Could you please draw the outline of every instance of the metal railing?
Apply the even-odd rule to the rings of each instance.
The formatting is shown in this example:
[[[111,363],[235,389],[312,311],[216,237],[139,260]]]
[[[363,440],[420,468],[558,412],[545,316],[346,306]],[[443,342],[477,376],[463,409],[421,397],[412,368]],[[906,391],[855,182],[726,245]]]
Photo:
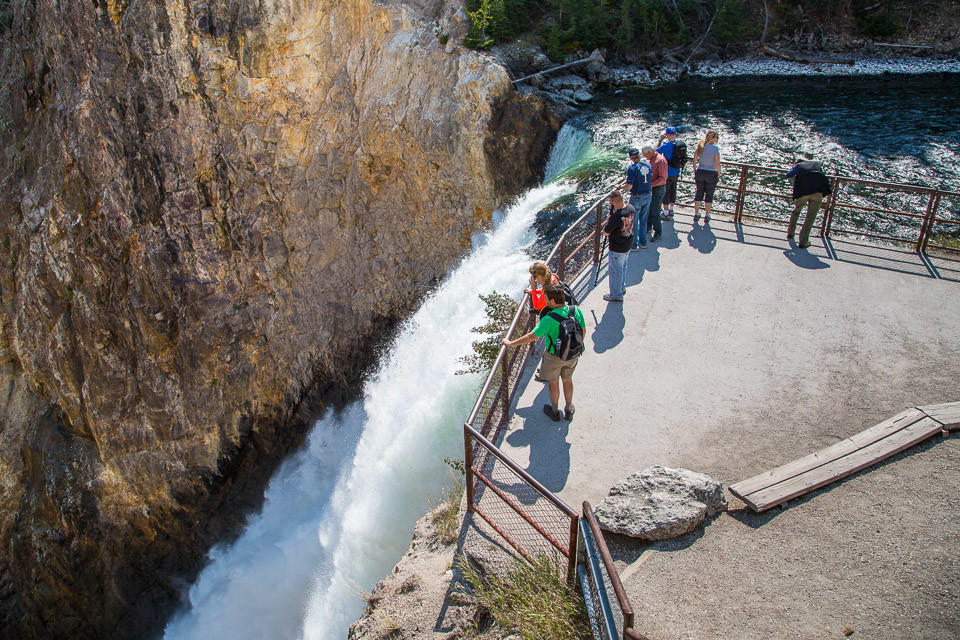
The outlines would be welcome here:
[[[960,251],[960,215],[951,218],[941,216],[945,201],[954,201],[954,212],[960,214],[960,193],[927,187],[897,183],[888,183],[828,174],[833,194],[825,201],[818,225],[820,236],[849,235],[909,244],[918,252],[925,252],[931,249],[952,252]],[[783,206],[780,201],[793,202],[785,169],[725,161],[723,176],[737,175],[736,186],[718,183],[712,212],[731,215],[736,223],[753,220],[787,224],[793,205]],[[694,180],[681,179],[681,184],[693,186]]]
[[[649,640],[634,630],[634,613],[589,502],[584,501],[582,505],[583,516],[580,521],[580,533],[577,560],[577,571],[581,589],[590,619],[594,640]]]
[[[568,580],[572,577],[576,563],[576,549],[579,515],[469,425],[464,430],[467,480],[465,489],[468,510],[481,518],[517,551],[526,560],[533,562],[536,556],[557,552],[567,559]]]
[[[467,509],[484,520],[523,557],[529,560],[545,551],[557,551],[568,560],[568,580],[574,580],[579,517],[576,513],[493,445],[509,421],[510,409],[528,356],[533,352],[535,342],[516,347],[501,349],[464,427]],[[600,226],[605,196],[594,204],[560,236],[546,262],[561,279],[574,278],[586,268],[598,263],[600,258]],[[520,304],[506,335],[514,338],[531,330],[535,316],[526,304]]]

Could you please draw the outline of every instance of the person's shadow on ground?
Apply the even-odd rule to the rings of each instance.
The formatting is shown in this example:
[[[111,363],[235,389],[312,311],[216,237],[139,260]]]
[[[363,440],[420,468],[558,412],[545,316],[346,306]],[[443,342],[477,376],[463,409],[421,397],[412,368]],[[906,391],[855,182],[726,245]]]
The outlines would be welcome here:
[[[591,339],[595,353],[602,353],[617,346],[624,339],[623,331],[625,324],[625,317],[623,311],[623,302],[608,302],[600,320],[595,326]]]
[[[640,249],[630,252],[624,280],[624,286],[628,288],[640,284],[643,280],[644,275],[646,271],[655,271],[659,269],[659,257],[656,251],[652,251],[648,242],[648,249]]]
[[[666,220],[662,221],[662,235],[657,244],[662,248],[670,250],[679,248],[681,244],[678,232],[676,230],[674,218],[669,218]]]
[[[555,422],[543,413],[543,405],[549,402],[549,393],[546,383],[535,399],[532,407],[518,408],[514,414],[523,419],[523,428],[510,432],[505,441],[513,447],[529,447],[529,463],[526,471],[552,492],[559,492],[564,488],[570,471],[570,444],[566,441],[569,430],[569,423],[565,419]],[[562,392],[559,406],[562,412],[564,405]]]
[[[716,236],[710,228],[709,222],[705,222],[701,225],[699,220],[694,220],[693,225],[689,233],[687,238],[689,245],[705,255],[712,252],[716,245],[717,241]]]
[[[798,247],[792,238],[790,244],[791,248],[783,252],[786,257],[795,265],[801,268],[810,270],[830,268],[829,264],[821,260],[815,255],[804,249]]]

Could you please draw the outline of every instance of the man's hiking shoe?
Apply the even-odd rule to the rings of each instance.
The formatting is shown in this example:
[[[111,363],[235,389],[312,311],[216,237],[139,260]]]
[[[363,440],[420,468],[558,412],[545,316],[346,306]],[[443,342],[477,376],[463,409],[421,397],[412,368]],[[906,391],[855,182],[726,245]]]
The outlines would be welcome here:
[[[802,242],[798,244],[798,248],[803,249],[805,249],[811,246],[811,242]]]
[[[543,412],[548,416],[555,422],[560,420],[562,416],[561,412],[557,409],[555,409],[549,404],[545,404],[543,407]]]
[[[612,302],[622,302],[622,298],[617,298],[613,297],[608,294],[605,294],[602,296],[605,301]]]
[[[564,418],[568,421],[572,420],[575,412],[575,407],[572,405],[570,405],[565,408],[564,414]]]

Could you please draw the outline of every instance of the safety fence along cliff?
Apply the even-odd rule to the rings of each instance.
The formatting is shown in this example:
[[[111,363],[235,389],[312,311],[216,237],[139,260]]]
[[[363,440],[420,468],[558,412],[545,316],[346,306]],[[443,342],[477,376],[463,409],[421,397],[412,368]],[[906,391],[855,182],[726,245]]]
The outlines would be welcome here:
[[[511,407],[527,359],[534,348],[533,343],[509,349],[501,349],[465,427],[466,493],[468,511],[482,518],[522,556],[528,560],[540,554],[560,553],[568,562],[568,577],[572,582],[575,566],[579,515],[497,449],[495,445],[509,420]],[[601,245],[599,231],[606,196],[588,209],[559,239],[546,262],[561,279],[571,279],[599,262]],[[507,333],[508,337],[515,338],[531,330],[535,317],[526,304],[520,304]]]
[[[833,195],[824,202],[816,227],[821,236],[848,235],[907,244],[922,253],[932,250],[954,252],[960,251],[960,193],[941,189],[896,183],[887,183],[842,176],[828,175]],[[787,224],[792,206],[791,180],[786,178],[784,169],[724,161],[721,178],[716,191],[713,212],[731,215],[735,222],[762,221]],[[680,183],[689,187],[679,189],[683,199],[688,203],[692,200],[692,180],[681,178]]]

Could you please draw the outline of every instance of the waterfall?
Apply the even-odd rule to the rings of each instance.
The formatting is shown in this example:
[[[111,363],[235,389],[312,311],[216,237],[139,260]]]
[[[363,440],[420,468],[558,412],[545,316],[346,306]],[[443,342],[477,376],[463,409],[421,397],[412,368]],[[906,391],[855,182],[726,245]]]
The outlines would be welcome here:
[[[222,638],[331,640],[346,638],[348,627],[362,614],[365,604],[358,595],[386,576],[408,547],[414,523],[441,494],[441,485],[449,478],[443,457],[462,458],[462,424],[472,407],[482,380],[476,375],[455,375],[478,336],[470,330],[486,321],[485,306],[478,296],[494,291],[517,295],[526,283],[530,259],[525,250],[537,239],[531,227],[538,211],[576,190],[574,182],[556,180],[529,191],[496,217],[496,227],[475,239],[473,250],[400,328],[380,360],[378,369],[364,384],[362,397],[340,412],[327,415],[313,426],[305,447],[282,464],[267,487],[262,512],[251,517],[243,534],[234,543],[215,547],[209,554],[209,562],[189,592],[189,606],[169,621],[164,637],[169,640]],[[579,133],[561,134],[548,165],[557,173],[593,147]]]

